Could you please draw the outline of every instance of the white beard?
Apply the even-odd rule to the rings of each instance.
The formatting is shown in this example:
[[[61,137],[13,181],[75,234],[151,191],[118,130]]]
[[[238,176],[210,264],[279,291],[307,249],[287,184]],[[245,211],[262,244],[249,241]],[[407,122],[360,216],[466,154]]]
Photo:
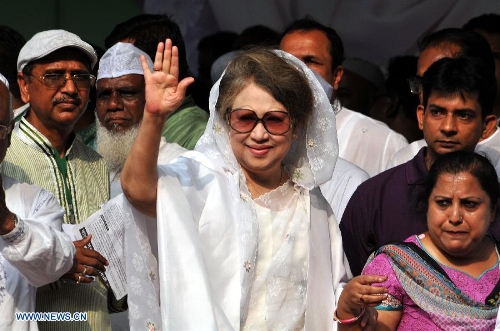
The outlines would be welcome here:
[[[114,132],[107,130],[96,117],[96,148],[98,153],[103,157],[107,164],[112,177],[117,175],[121,172],[129,152],[136,137],[140,126],[140,122],[134,126],[130,127],[126,132]]]

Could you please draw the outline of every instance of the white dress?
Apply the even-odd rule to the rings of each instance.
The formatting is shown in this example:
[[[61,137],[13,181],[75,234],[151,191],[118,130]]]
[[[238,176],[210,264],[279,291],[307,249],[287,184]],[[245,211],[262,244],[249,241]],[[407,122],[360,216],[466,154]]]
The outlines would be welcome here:
[[[3,185],[6,196],[6,203],[9,210],[17,215],[19,221],[15,229],[8,234],[0,236],[0,330],[38,330],[37,322],[16,321],[15,312],[34,312],[37,287],[56,281],[72,267],[75,250],[74,245],[68,236],[61,231],[63,216],[64,212],[51,193],[34,185],[19,183],[13,179],[3,176]]]
[[[291,328],[310,330],[328,330],[337,329],[332,317],[340,292],[351,274],[342,246],[342,241],[337,222],[331,208],[317,186],[331,179],[338,152],[336,141],[335,117],[328,98],[311,72],[302,62],[283,52],[275,52],[304,71],[314,92],[315,108],[307,130],[294,140],[289,152],[283,161],[284,169],[290,176],[289,184],[259,198],[258,205],[252,199],[246,184],[246,179],[230,147],[227,122],[215,111],[219,82],[214,85],[210,96],[211,114],[205,133],[198,142],[194,151],[188,151],[169,164],[158,166],[157,215],[158,241],[148,240],[148,230],[138,217],[126,223],[125,236],[125,249],[131,329],[143,329],[145,325],[155,330],[238,330],[242,327],[261,322],[262,312],[254,305],[266,296],[266,328],[272,329],[283,323],[291,323]],[[277,235],[273,248],[263,241],[263,236],[270,233]],[[280,229],[261,228],[270,218],[281,225]],[[151,251],[154,245],[158,246],[158,264]],[[287,309],[277,309],[276,303],[283,303]]]

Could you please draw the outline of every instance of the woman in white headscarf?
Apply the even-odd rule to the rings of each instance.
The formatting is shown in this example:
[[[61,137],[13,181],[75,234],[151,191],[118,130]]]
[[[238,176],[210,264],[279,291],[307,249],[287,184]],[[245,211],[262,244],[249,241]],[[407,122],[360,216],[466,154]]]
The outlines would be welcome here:
[[[159,45],[152,72],[143,64],[146,83],[146,105],[143,119],[137,138],[125,164],[121,179],[124,193],[133,206],[143,213],[158,218],[159,278],[150,262],[145,261],[147,246],[126,242],[126,256],[133,257],[127,272],[131,326],[139,328],[183,330],[329,330],[337,328],[332,318],[341,288],[351,275],[344,256],[340,232],[331,209],[316,186],[331,178],[338,153],[334,115],[327,97],[312,73],[301,62],[284,52],[264,50],[244,52],[231,61],[222,77],[212,88],[210,99],[210,118],[205,132],[193,151],[188,152],[167,165],[157,166],[156,161],[163,123],[182,101],[186,87],[193,81],[190,77],[178,82],[177,49],[168,41]],[[160,307],[155,291],[159,291]]]

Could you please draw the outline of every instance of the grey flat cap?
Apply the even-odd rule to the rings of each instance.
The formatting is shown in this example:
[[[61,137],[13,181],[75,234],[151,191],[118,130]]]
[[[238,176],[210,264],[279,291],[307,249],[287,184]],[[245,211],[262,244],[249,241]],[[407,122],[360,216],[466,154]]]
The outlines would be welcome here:
[[[29,40],[26,43],[19,53],[17,64],[17,71],[20,72],[28,63],[42,58],[61,48],[70,47],[80,50],[89,58],[92,69],[97,62],[97,56],[95,51],[91,45],[81,40],[81,38],[74,34],[64,30],[47,30],[36,34]]]

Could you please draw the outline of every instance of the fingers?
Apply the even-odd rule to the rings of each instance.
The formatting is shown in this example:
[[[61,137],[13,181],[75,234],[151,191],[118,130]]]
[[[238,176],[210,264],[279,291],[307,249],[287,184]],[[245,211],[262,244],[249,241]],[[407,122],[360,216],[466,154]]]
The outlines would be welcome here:
[[[172,51],[172,42],[170,39],[166,39],[165,44],[163,55],[163,60],[161,69],[164,73],[171,74],[171,69]]]
[[[75,241],[73,242],[75,247],[83,247],[90,243],[92,236],[93,235],[88,235],[88,236],[80,240]]]
[[[374,330],[376,325],[378,316],[378,312],[376,309],[372,308],[367,308],[364,315],[362,317],[360,323],[362,330]]]
[[[153,70],[156,71],[161,71],[163,66],[163,62],[164,50],[165,44],[162,42],[160,42],[157,47],[157,51],[156,52],[154,61],[153,66]],[[149,68],[148,71],[149,73]]]
[[[387,280],[387,276],[375,275],[361,275],[356,277],[359,283],[368,285],[374,283],[381,283]]]
[[[140,57],[141,64],[145,78],[146,80],[151,74],[151,72],[149,67],[145,56],[141,54]]]

